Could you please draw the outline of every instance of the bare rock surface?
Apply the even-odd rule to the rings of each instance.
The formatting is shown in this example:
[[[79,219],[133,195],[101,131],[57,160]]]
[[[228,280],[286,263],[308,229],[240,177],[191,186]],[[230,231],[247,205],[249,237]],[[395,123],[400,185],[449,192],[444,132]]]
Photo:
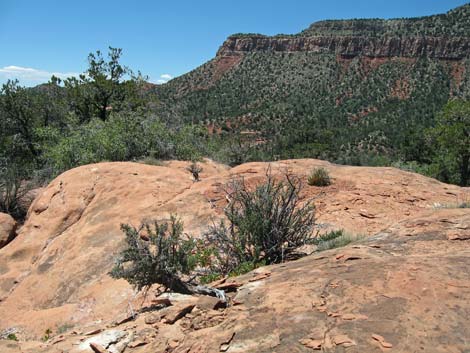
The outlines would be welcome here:
[[[10,215],[4,213],[0,213],[0,248],[3,248],[5,246],[15,238],[16,234],[17,223],[16,222]]]
[[[111,279],[107,274],[125,239],[119,229],[120,222],[139,225],[142,220],[155,218],[162,219],[175,212],[182,218],[187,232],[197,236],[213,218],[221,217],[226,200],[221,187],[233,177],[244,177],[250,185],[263,181],[268,163],[249,163],[230,169],[207,160],[202,164],[201,182],[193,182],[184,162],[170,162],[163,166],[151,166],[133,163],[106,163],[84,166],[67,172],[55,179],[32,204],[29,217],[13,243],[0,250],[0,331],[13,327],[17,328],[20,342],[0,341],[0,347],[14,351],[32,352],[36,350],[71,352],[82,346],[85,352],[94,352],[83,343],[111,330],[124,333],[115,342],[100,344],[104,349],[129,352],[308,352],[318,349],[328,352],[413,352],[461,352],[468,348],[470,303],[470,250],[469,243],[470,209],[444,208],[468,197],[470,190],[441,183],[425,177],[391,168],[374,168],[339,166],[316,160],[290,160],[270,164],[274,174],[290,172],[305,180],[312,167],[322,166],[328,169],[333,179],[333,185],[324,188],[305,186],[303,197],[315,199],[319,224],[325,229],[344,229],[367,237],[347,247],[318,253],[293,262],[262,268],[233,280],[232,305],[224,310],[194,297],[173,295],[166,297],[173,305],[139,314],[134,320],[115,320],[139,305],[127,283]],[[45,343],[33,341],[43,336],[45,329],[51,329],[54,335]]]

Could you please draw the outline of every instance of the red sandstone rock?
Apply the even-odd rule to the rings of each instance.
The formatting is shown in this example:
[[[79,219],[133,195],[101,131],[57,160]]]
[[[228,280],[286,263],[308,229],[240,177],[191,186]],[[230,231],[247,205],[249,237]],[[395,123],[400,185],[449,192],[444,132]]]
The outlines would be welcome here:
[[[345,229],[350,232],[367,236],[358,244],[313,255],[291,262],[267,267],[272,274],[268,280],[249,282],[253,277],[252,272],[233,280],[240,285],[232,300],[244,305],[230,306],[219,316],[193,312],[171,325],[160,323],[160,311],[153,312],[159,317],[151,326],[145,323],[146,313],[138,315],[133,324],[123,323],[118,328],[125,331],[152,330],[147,345],[139,347],[139,353],[164,351],[171,338],[179,341],[177,352],[218,352],[222,342],[227,342],[227,332],[237,332],[226,345],[240,352],[279,352],[306,348],[298,341],[307,337],[314,340],[324,337],[321,348],[331,349],[336,336],[345,335],[356,343],[358,351],[375,351],[379,342],[370,338],[376,329],[387,333],[387,342],[393,342],[393,352],[413,352],[416,341],[422,341],[423,350],[441,353],[466,349],[460,338],[470,336],[466,312],[470,301],[470,280],[464,271],[470,267],[470,248],[467,240],[450,241],[447,235],[456,233],[462,239],[470,222],[468,209],[435,209],[434,203],[450,204],[470,193],[470,189],[444,184],[419,175],[390,168],[374,168],[339,166],[316,160],[296,160],[272,163],[271,168],[277,174],[287,169],[304,179],[313,167],[322,166],[328,169],[334,181],[328,190],[306,187],[303,193],[304,198],[316,198],[317,220],[327,229]],[[78,331],[85,332],[98,325],[106,327],[128,311],[130,303],[137,312],[142,300],[125,281],[112,280],[107,274],[125,239],[118,226],[123,222],[138,226],[143,219],[166,218],[176,211],[183,220],[186,232],[198,236],[213,218],[222,217],[226,201],[220,189],[233,175],[244,176],[249,186],[263,181],[267,163],[251,163],[229,169],[206,160],[200,183],[193,183],[185,169],[187,162],[173,162],[161,167],[130,163],[105,163],[81,167],[67,172],[55,179],[32,204],[28,219],[15,240],[0,251],[0,329],[20,327],[32,337],[41,337],[45,327],[54,329],[65,323],[72,323]],[[36,343],[36,352],[58,350],[71,351],[81,336],[65,335],[66,339],[53,346]],[[195,305],[195,300],[181,296],[170,301],[175,305]],[[378,216],[374,218],[357,216],[362,209]],[[321,329],[323,336],[309,337],[313,329]],[[27,346],[30,342],[20,342],[21,350],[28,352]],[[361,313],[361,317],[352,318],[348,313]],[[429,333],[425,340],[421,340],[421,332]],[[412,229],[414,237],[406,237]]]
[[[0,248],[3,248],[5,246],[15,238],[16,234],[16,230],[17,224],[15,220],[9,215],[4,213],[0,213]]]

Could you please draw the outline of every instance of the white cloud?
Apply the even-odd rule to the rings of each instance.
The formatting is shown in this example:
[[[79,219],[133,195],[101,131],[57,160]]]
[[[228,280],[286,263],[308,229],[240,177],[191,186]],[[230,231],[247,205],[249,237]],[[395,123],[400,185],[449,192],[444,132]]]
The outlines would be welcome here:
[[[158,84],[163,84],[167,82],[173,78],[173,76],[169,74],[163,74],[161,75],[160,75],[159,79],[150,82],[152,82]]]
[[[18,79],[22,84],[30,84],[32,85],[47,82],[51,77],[53,75],[62,79],[73,76],[78,76],[78,73],[70,72],[66,73],[58,72],[52,72],[31,68],[11,65],[6,67],[0,68],[0,80],[14,79]]]

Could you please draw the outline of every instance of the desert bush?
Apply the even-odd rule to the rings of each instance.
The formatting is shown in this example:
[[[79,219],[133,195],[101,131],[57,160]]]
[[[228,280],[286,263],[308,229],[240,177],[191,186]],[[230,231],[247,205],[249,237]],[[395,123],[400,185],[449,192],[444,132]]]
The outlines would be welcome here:
[[[159,120],[133,113],[122,114],[113,114],[105,121],[98,119],[93,119],[85,124],[77,126],[64,136],[56,136],[53,143],[46,145],[43,157],[46,163],[52,167],[56,174],[80,165],[105,161],[124,161],[150,157],[157,159],[168,159],[176,156],[173,138],[166,127]]]
[[[42,338],[40,339],[44,342],[47,342],[51,337],[53,332],[52,331],[49,327],[48,329],[46,329]]]
[[[342,247],[347,245],[360,238],[359,236],[354,236],[348,233],[343,230],[336,230],[318,236],[314,238],[313,244],[317,245],[317,251],[322,251]]]
[[[9,214],[18,221],[23,221],[27,213],[27,210],[24,206],[23,201],[26,195],[31,189],[30,185],[26,180],[26,172],[20,169],[17,165],[3,161],[0,164],[0,212]]]
[[[16,335],[17,334],[11,333],[7,335],[6,338],[7,340],[18,341],[18,339]]]
[[[169,222],[155,222],[151,224],[146,224],[137,229],[129,225],[121,225],[121,229],[125,233],[127,246],[120,254],[113,269],[110,273],[113,278],[124,278],[138,290],[147,289],[154,284],[159,284],[172,291],[187,294],[191,293],[186,284],[182,279],[183,275],[188,274],[194,269],[195,263],[192,256],[192,252],[195,246],[194,240],[183,238],[183,223],[172,215]]]
[[[327,186],[331,184],[331,181],[329,173],[325,168],[321,167],[312,170],[307,179],[307,181],[308,185],[313,186]]]
[[[269,264],[282,262],[290,253],[310,240],[315,220],[314,206],[309,202],[302,202],[300,195],[302,185],[300,180],[287,174],[283,180],[277,181],[268,170],[266,182],[257,186],[254,190],[250,190],[243,179],[233,181],[228,185],[227,196],[230,200],[224,212],[228,222],[222,221],[218,224],[213,224],[206,233],[207,240],[217,251],[217,259],[221,273],[227,274],[244,264],[248,264],[251,269],[260,263]]]
[[[200,177],[199,175],[202,171],[204,169],[195,162],[193,162],[185,169],[191,173],[195,182],[196,182],[200,181]]]

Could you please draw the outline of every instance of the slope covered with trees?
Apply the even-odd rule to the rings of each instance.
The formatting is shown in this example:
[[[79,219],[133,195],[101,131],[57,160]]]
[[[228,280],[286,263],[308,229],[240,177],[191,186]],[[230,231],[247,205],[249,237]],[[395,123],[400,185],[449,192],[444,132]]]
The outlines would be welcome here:
[[[270,37],[254,34],[239,34],[229,37],[219,50],[216,58],[193,71],[157,88],[164,112],[188,123],[198,122],[213,129],[226,139],[244,140],[238,145],[240,160],[306,157],[316,157],[349,164],[380,165],[396,165],[417,170],[450,182],[461,183],[455,159],[436,157],[435,142],[428,131],[435,126],[437,116],[450,99],[467,100],[470,94],[470,4],[441,15],[410,19],[325,21],[314,24],[308,29],[294,36],[281,35]]]
[[[52,76],[49,83],[32,88],[21,87],[16,81],[8,81],[0,90],[0,198],[1,212],[14,208],[17,218],[25,214],[9,201],[22,193],[23,180],[47,181],[63,171],[79,165],[101,161],[144,160],[154,163],[159,159],[198,159],[205,156],[233,165],[249,161],[310,157],[356,165],[392,165],[426,174],[448,182],[467,185],[469,181],[468,125],[470,90],[470,4],[444,14],[414,19],[323,21],[296,35],[265,36],[252,34],[230,36],[212,60],[191,72],[159,86],[147,83],[145,77],[120,64],[121,49],[110,48],[107,57],[99,51],[88,56],[89,67],[82,75],[62,81]]]

